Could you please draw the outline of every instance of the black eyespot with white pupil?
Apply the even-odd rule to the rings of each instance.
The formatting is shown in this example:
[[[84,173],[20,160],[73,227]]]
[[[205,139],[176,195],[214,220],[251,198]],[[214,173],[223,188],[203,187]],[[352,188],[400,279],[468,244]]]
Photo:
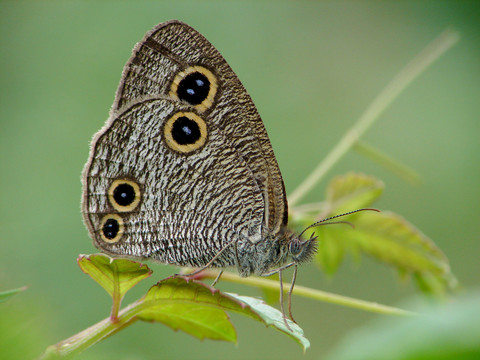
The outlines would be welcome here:
[[[108,196],[110,203],[113,207],[113,208],[119,212],[130,212],[135,210],[138,206],[140,202],[141,198],[141,189],[139,185],[136,181],[129,179],[124,178],[120,178],[113,181],[108,190]]]
[[[105,238],[109,240],[113,240],[118,235],[120,228],[120,226],[117,220],[113,218],[108,218],[110,219],[107,219],[102,228],[102,231]]]
[[[205,120],[195,113],[191,112],[177,112],[172,115],[165,123],[163,131],[165,143],[169,149],[186,155],[191,154],[200,149],[201,149],[206,142],[208,137],[208,129]]]
[[[185,116],[183,116],[176,119],[172,125],[172,129],[171,133],[173,138],[177,144],[182,145],[192,144],[196,143],[201,136],[199,125],[193,120]]]
[[[103,242],[111,244],[115,244],[121,240],[124,233],[124,223],[122,217],[117,214],[107,214],[102,219],[99,227],[100,237]]]
[[[194,107],[197,113],[203,113],[214,105],[217,92],[219,85],[216,75],[206,68],[200,65],[192,65],[182,70],[176,74],[170,86],[169,96],[173,98],[176,101],[185,102]]]
[[[131,204],[132,204],[135,199],[135,191],[133,187],[129,184],[127,183],[122,183],[115,187],[113,193],[113,197],[117,204],[121,206],[127,206]]]
[[[196,105],[200,104],[208,97],[210,90],[210,82],[207,77],[203,74],[199,72],[194,72],[189,74],[182,79],[178,85],[177,94],[180,99],[185,101],[192,105]]]

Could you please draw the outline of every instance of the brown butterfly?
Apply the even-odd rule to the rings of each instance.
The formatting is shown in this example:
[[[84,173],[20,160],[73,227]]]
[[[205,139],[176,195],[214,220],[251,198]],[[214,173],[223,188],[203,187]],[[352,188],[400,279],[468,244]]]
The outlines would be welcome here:
[[[283,180],[263,123],[253,102],[238,78],[219,52],[200,33],[180,21],[168,21],[155,27],[136,45],[123,73],[107,123],[93,138],[89,159],[83,173],[83,196],[82,209],[85,222],[97,248],[112,255],[151,259],[170,264],[203,268],[209,266],[221,268],[235,266],[241,276],[268,275],[309,260],[316,251],[316,238],[303,239],[287,227],[288,209]]]

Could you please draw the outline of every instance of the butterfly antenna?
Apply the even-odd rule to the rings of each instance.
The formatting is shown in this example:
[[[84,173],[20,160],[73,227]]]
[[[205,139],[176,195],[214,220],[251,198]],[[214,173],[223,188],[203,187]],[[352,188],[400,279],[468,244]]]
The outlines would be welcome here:
[[[353,224],[349,222],[345,221],[329,222],[328,221],[344,216],[363,211],[373,211],[380,212],[380,210],[373,208],[363,208],[341,214],[329,217],[316,222],[312,224],[307,227],[301,232],[299,236],[300,236],[307,230],[313,227],[330,224],[343,223],[351,225],[353,228]]]

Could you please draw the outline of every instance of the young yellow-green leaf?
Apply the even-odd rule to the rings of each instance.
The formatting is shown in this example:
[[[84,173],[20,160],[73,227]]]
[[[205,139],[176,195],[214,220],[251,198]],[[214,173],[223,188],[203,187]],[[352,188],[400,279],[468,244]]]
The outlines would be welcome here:
[[[126,292],[142,280],[152,275],[152,272],[147,265],[136,262],[132,260],[124,259],[113,259],[106,255],[102,254],[95,254],[91,255],[80,255],[77,260],[78,264],[83,272],[87,274],[95,280],[99,284],[113,297],[116,287],[121,300]]]
[[[229,295],[248,305],[255,313],[259,315],[267,326],[272,326],[289,336],[302,346],[305,351],[310,345],[309,340],[304,335],[303,329],[301,328],[295,323],[289,319],[286,319],[291,330],[288,329],[285,324],[282,313],[278,310],[270,306],[263,301],[256,298],[229,293]]]
[[[369,255],[400,270],[400,272],[414,275],[418,281],[423,280],[423,289],[429,292],[441,293],[455,285],[455,280],[450,270],[448,260],[432,241],[411,224],[401,217],[391,212],[374,213],[370,212],[360,212],[346,219],[355,223],[355,229],[350,229],[339,225],[325,226],[319,229],[319,250],[318,260],[325,269],[330,272],[335,271],[340,262],[344,252],[348,250],[354,254],[361,252]]]
[[[8,299],[12,296],[18,293],[26,290],[27,288],[28,287],[24,286],[23,287],[15,289],[8,290],[0,292],[0,302],[6,301]]]
[[[353,230],[344,228],[339,229],[338,233],[329,230],[338,230],[336,229],[332,229],[325,226],[316,231],[318,237],[318,241],[316,259],[323,270],[326,274],[331,275],[335,273],[341,264],[345,254],[347,247],[351,247],[351,244],[346,243],[347,238],[344,233]],[[333,225],[330,227],[337,226],[343,226],[341,225]]]
[[[335,177],[329,184],[327,188],[327,194],[326,199],[327,203],[326,207],[331,215],[343,213],[362,208],[368,207],[383,193],[384,185],[381,181],[374,177],[363,174],[353,172],[342,176]]]
[[[351,172],[351,173],[333,178],[329,184],[326,191],[326,201],[319,203],[305,204],[294,208],[289,215],[289,224],[299,232],[315,222],[330,216],[341,214],[364,208],[370,207],[375,200],[382,194],[385,185],[377,178],[363,174]],[[348,218],[342,218],[337,221],[345,220]],[[331,251],[336,251],[332,247]],[[338,259],[341,259],[340,253],[339,255]]]

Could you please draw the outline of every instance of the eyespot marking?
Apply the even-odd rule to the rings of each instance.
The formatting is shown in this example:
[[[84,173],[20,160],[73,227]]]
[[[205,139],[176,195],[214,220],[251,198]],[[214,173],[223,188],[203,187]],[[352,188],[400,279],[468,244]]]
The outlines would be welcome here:
[[[217,77],[209,70],[201,66],[191,66],[176,75],[171,85],[170,91],[169,95],[175,99],[178,100],[184,101],[195,107],[196,111],[203,112],[212,106],[218,87]]]
[[[115,214],[111,214],[104,216],[101,222],[100,229],[100,236],[102,240],[106,242],[111,244],[116,243],[120,240],[122,236],[124,231],[124,227],[123,220],[119,215]]]
[[[208,134],[206,123],[203,119],[194,113],[190,112],[178,112],[167,120],[164,126],[164,135],[167,146],[173,150],[185,154],[191,153],[201,148],[206,142]]]
[[[140,202],[141,198],[141,191],[139,185],[134,181],[127,179],[117,179],[113,181],[108,190],[108,197],[111,204],[117,211],[122,212],[128,212],[133,211],[137,207]]]

